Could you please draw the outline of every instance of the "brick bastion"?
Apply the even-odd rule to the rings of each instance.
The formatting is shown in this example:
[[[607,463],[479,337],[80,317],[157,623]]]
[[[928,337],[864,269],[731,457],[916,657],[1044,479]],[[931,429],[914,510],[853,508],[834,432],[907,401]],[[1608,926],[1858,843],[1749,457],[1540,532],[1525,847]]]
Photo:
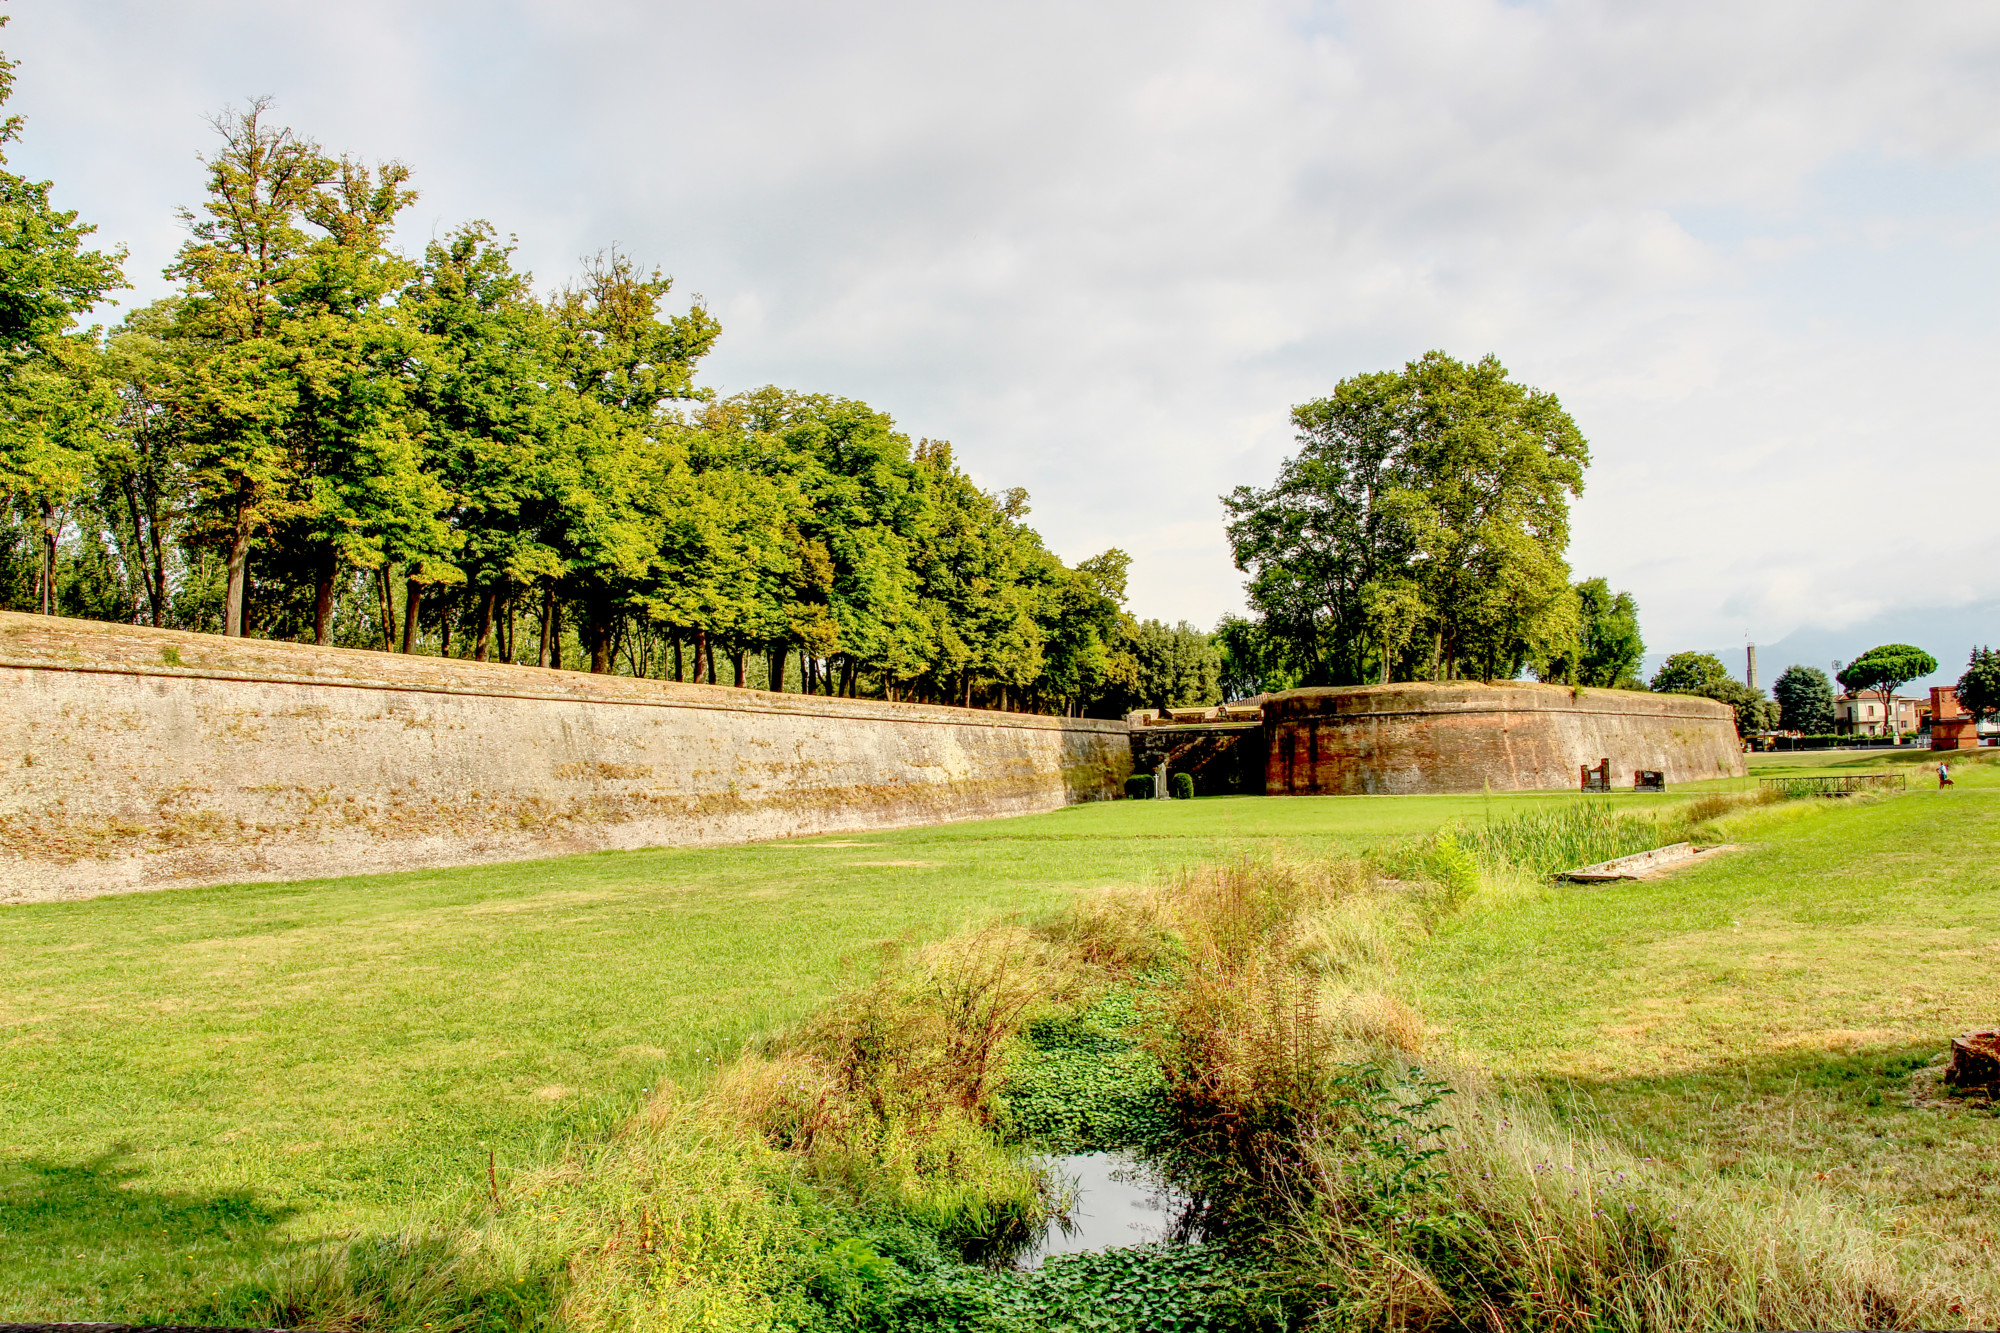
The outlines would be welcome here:
[[[390,871],[656,845],[699,845],[1036,812],[1115,795],[1132,767],[1126,723],[757,691],[166,631],[0,612],[0,902],[50,901],[137,889]]]
[[[1292,690],[1271,696],[1263,704],[1267,764],[1265,789],[1268,794],[1407,794],[1579,787],[1581,768],[1609,758],[1611,786],[1630,789],[1636,770],[1661,771],[1669,783],[1744,775],[1744,763],[1729,706],[1697,697],[1519,682],[1454,682]]]

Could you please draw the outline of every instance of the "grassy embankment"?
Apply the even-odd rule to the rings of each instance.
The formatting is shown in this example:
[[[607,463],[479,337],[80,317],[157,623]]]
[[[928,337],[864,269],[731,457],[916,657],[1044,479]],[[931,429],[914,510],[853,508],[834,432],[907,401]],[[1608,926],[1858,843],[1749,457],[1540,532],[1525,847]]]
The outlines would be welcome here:
[[[791,1021],[872,964],[882,943],[940,937],[1000,914],[1044,912],[1075,891],[1146,880],[1164,869],[1283,842],[1301,855],[1346,854],[1456,820],[1566,799],[1550,795],[1114,803],[1019,819],[718,849],[607,854],[453,871],[121,896],[0,911],[0,1302],[0,1314],[23,1318],[164,1316],[252,1271],[272,1251],[324,1234],[383,1227],[486,1178],[489,1151],[503,1176],[547,1156],[564,1136],[615,1125],[661,1077],[692,1084],[748,1038]]]
[[[796,1015],[834,979],[841,949],[909,929],[932,934],[997,910],[1042,910],[1069,888],[1118,883],[1282,833],[1300,854],[1333,854],[1454,817],[1483,820],[1486,801],[1325,801],[1110,807],[1030,820],[868,838],[863,848],[778,847],[623,858],[364,883],[328,912],[298,890],[234,890],[229,934],[214,894],[178,937],[133,900],[36,910],[71,929],[41,945],[37,994],[63,995],[64,1058],[16,1040],[5,1058],[18,1070],[34,1059],[40,1114],[14,1112],[15,1139],[40,1136],[40,1158],[9,1185],[5,1272],[39,1260],[51,1277],[6,1293],[25,1312],[130,1313],[136,1297],[183,1309],[201,1274],[224,1277],[282,1236],[313,1226],[374,1223],[399,1201],[461,1191],[482,1136],[520,1154],[537,1125],[536,1091],[609,1117],[633,1106],[615,1094],[670,1065],[685,1082],[747,1032]],[[1903,1075],[1989,1002],[1996,883],[1977,850],[1994,832],[1989,775],[1977,771],[1958,790],[1842,809],[1829,803],[1763,808],[1731,817],[1748,851],[1670,880],[1612,889],[1547,893],[1505,884],[1479,896],[1405,959],[1399,984],[1468,1059],[1567,1079],[1565,1093],[1595,1101],[1600,1122],[1673,1162],[1754,1176],[1807,1174],[1855,1202],[1901,1211],[1890,1223],[1975,1245],[1979,1199],[1993,1194],[1991,1123],[1902,1108]],[[219,1050],[204,1111],[177,1105],[175,1080]],[[123,1133],[154,1151],[84,1167],[108,1133]],[[445,1095],[429,1133],[409,1129],[433,1091]],[[558,866],[597,877],[551,890],[546,876]],[[262,895],[264,920],[243,922],[243,895]],[[551,984],[550,958],[585,957]],[[677,892],[659,861],[702,886]],[[1495,815],[1550,798],[1494,800]],[[533,925],[512,918],[554,892]],[[192,1011],[176,1022],[156,1006],[178,999]],[[370,914],[385,886],[406,899]],[[515,984],[467,985],[481,971]],[[149,1172],[117,1190],[117,1170]],[[802,929],[801,904],[824,913]],[[659,1038],[680,1024],[679,1051]],[[697,941],[721,956],[689,957]]]

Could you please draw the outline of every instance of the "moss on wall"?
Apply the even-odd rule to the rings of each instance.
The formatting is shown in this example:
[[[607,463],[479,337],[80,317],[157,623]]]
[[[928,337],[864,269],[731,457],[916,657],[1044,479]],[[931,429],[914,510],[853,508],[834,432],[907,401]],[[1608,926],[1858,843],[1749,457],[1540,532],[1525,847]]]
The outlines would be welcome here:
[[[1131,766],[1124,724],[703,686],[197,635],[0,612],[0,760],[11,780],[0,788],[0,900],[43,900],[174,885],[358,873],[662,844],[693,845],[1038,811],[1115,794]]]

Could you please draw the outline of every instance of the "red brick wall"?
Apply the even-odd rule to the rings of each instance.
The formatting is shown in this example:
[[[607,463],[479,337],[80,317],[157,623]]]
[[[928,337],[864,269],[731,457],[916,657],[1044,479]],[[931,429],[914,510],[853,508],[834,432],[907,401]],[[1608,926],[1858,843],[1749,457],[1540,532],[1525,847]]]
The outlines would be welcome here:
[[[1456,681],[1445,685],[1413,684],[1291,691],[1266,701],[1265,720],[1269,748],[1266,789],[1269,794],[1386,794],[1576,788],[1579,767],[1610,759],[1612,786],[1630,788],[1635,770],[1662,770],[1669,784],[1745,773],[1731,709],[1721,703],[1693,697],[1510,682],[1492,685]]]

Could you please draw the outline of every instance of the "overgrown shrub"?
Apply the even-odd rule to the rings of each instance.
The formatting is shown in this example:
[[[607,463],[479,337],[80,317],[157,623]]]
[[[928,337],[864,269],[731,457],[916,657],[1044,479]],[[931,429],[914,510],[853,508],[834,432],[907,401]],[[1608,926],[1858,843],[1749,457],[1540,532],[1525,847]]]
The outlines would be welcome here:
[[[1124,795],[1129,799],[1153,799],[1155,780],[1153,775],[1145,773],[1135,773],[1126,779],[1124,785]]]
[[[1178,772],[1171,775],[1169,784],[1172,797],[1176,799],[1192,799],[1195,794],[1194,781],[1191,774],[1184,772]]]

